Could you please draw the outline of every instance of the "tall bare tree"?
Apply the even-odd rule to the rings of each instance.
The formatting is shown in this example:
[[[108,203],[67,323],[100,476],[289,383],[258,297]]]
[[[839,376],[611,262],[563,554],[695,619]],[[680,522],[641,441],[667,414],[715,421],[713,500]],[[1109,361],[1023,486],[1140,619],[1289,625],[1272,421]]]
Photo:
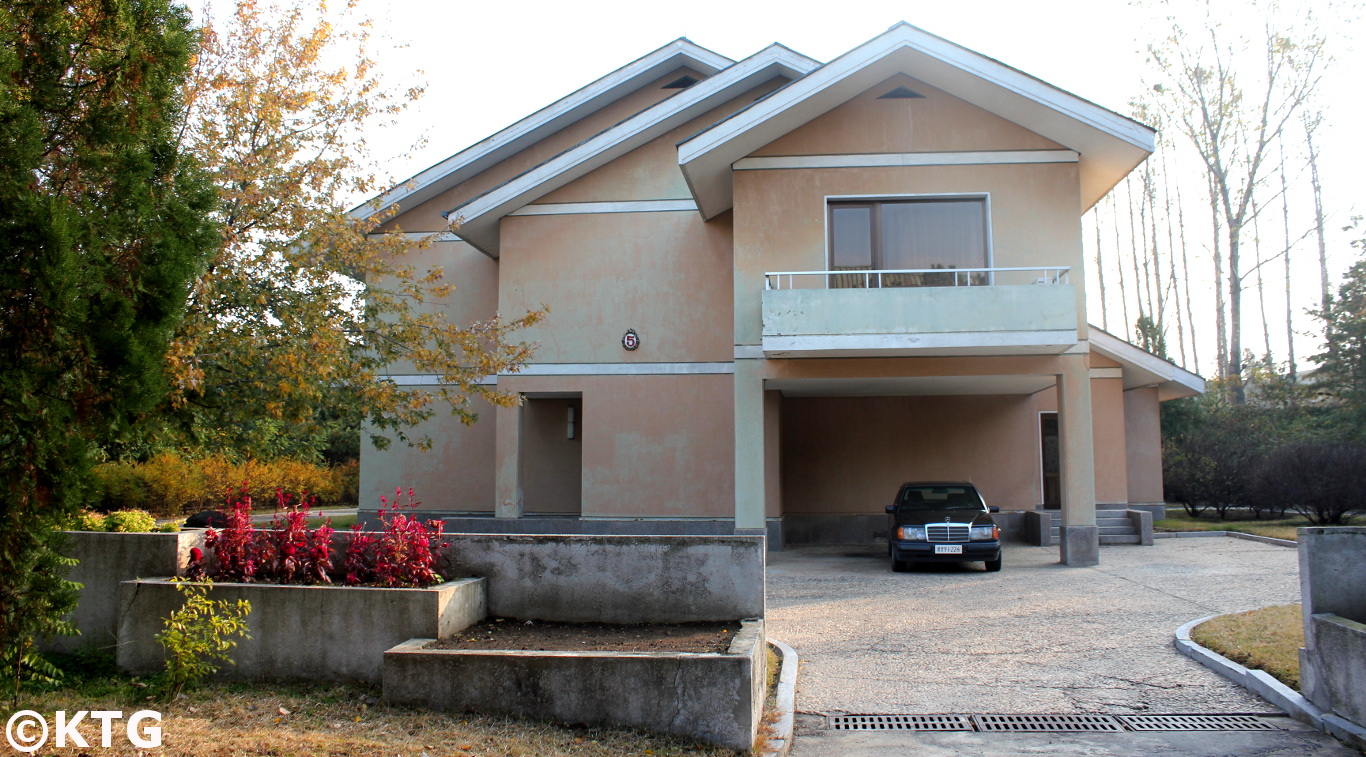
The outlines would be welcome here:
[[[1221,375],[1227,375],[1234,400],[1242,402],[1242,347],[1243,233],[1251,218],[1253,196],[1264,182],[1269,149],[1291,119],[1299,114],[1320,78],[1326,40],[1307,9],[1295,24],[1283,25],[1281,8],[1273,2],[1254,4],[1266,20],[1259,35],[1243,35],[1224,26],[1206,0],[1202,25],[1188,26],[1173,13],[1167,37],[1148,49],[1163,78],[1155,90],[1172,98],[1178,127],[1199,155],[1207,175],[1213,224],[1224,235],[1223,254],[1215,253],[1216,272],[1221,290],[1226,289],[1226,302],[1219,304]]]

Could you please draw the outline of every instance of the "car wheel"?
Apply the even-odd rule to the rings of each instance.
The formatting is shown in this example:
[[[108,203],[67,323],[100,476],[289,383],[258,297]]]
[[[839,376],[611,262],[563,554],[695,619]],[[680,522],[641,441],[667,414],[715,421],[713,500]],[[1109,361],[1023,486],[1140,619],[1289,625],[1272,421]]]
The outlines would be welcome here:
[[[986,571],[991,572],[997,572],[1001,570],[1002,566],[1002,559],[999,558],[995,560],[989,560],[984,563]]]
[[[902,560],[898,560],[894,556],[891,560],[891,567],[893,572],[906,572],[908,568],[908,563]]]

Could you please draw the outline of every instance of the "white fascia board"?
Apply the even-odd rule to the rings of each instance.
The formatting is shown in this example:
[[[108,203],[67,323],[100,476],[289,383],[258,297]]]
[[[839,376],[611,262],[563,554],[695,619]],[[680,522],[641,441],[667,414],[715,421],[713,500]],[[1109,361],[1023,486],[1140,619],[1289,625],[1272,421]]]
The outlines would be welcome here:
[[[1007,151],[954,151],[911,153],[851,154],[744,157],[733,165],[733,170],[778,170],[824,168],[928,166],[1034,164],[1055,163],[1077,163],[1080,156],[1073,150],[1011,150]]]
[[[903,23],[826,65],[761,102],[679,145],[679,163],[706,217],[711,218],[732,205],[731,165],[755,150],[896,73],[904,73],[1020,125],[1082,154],[1082,209],[1088,208],[1154,150],[1155,130],[1047,84],[1016,69]]]
[[[611,73],[410,178],[406,181],[352,210],[350,214],[355,218],[365,218],[389,208],[402,199],[410,207],[433,197],[629,93],[644,84],[684,65],[709,76],[728,67],[735,61],[680,38]]]
[[[1142,386],[1158,385],[1162,400],[1204,394],[1206,381],[1201,377],[1092,325],[1089,329],[1088,341],[1095,351],[1120,363],[1123,369],[1125,390]]]
[[[817,62],[776,43],[628,119],[446,214],[453,224],[458,224],[461,237],[495,259],[499,253],[499,219],[554,190],[600,167],[663,134],[778,76],[798,78],[817,66]]]
[[[696,211],[697,207],[692,199],[672,200],[611,201],[566,203],[536,204],[527,205],[509,214],[515,216],[571,215]]]
[[[842,352],[869,356],[900,354],[931,354],[937,350],[984,351],[976,354],[992,354],[992,350],[1021,350],[1013,354],[1056,354],[1077,343],[1076,330],[1041,330],[1022,332],[966,332],[923,334],[843,334],[788,336],[762,336],[762,347],[766,356],[805,357],[839,356]]]

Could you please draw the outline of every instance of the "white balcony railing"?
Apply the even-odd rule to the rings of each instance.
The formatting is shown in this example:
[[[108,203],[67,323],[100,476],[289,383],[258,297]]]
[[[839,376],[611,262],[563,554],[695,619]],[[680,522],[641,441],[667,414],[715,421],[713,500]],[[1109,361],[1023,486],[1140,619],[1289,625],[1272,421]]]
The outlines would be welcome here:
[[[765,290],[800,289],[822,289],[987,286],[1000,285],[1044,285],[1067,284],[1070,267],[1066,266],[1046,267],[1005,267],[991,268],[867,270],[771,272],[765,274]]]

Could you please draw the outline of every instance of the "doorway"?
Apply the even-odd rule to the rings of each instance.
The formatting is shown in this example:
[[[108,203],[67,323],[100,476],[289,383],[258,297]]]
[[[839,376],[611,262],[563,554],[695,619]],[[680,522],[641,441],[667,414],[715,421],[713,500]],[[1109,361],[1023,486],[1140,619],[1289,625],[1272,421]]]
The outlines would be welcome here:
[[[582,395],[527,396],[522,407],[522,443],[520,471],[524,513],[531,515],[569,515],[578,516],[582,514]]]
[[[1042,504],[1046,508],[1061,508],[1061,472],[1058,412],[1040,412]]]

